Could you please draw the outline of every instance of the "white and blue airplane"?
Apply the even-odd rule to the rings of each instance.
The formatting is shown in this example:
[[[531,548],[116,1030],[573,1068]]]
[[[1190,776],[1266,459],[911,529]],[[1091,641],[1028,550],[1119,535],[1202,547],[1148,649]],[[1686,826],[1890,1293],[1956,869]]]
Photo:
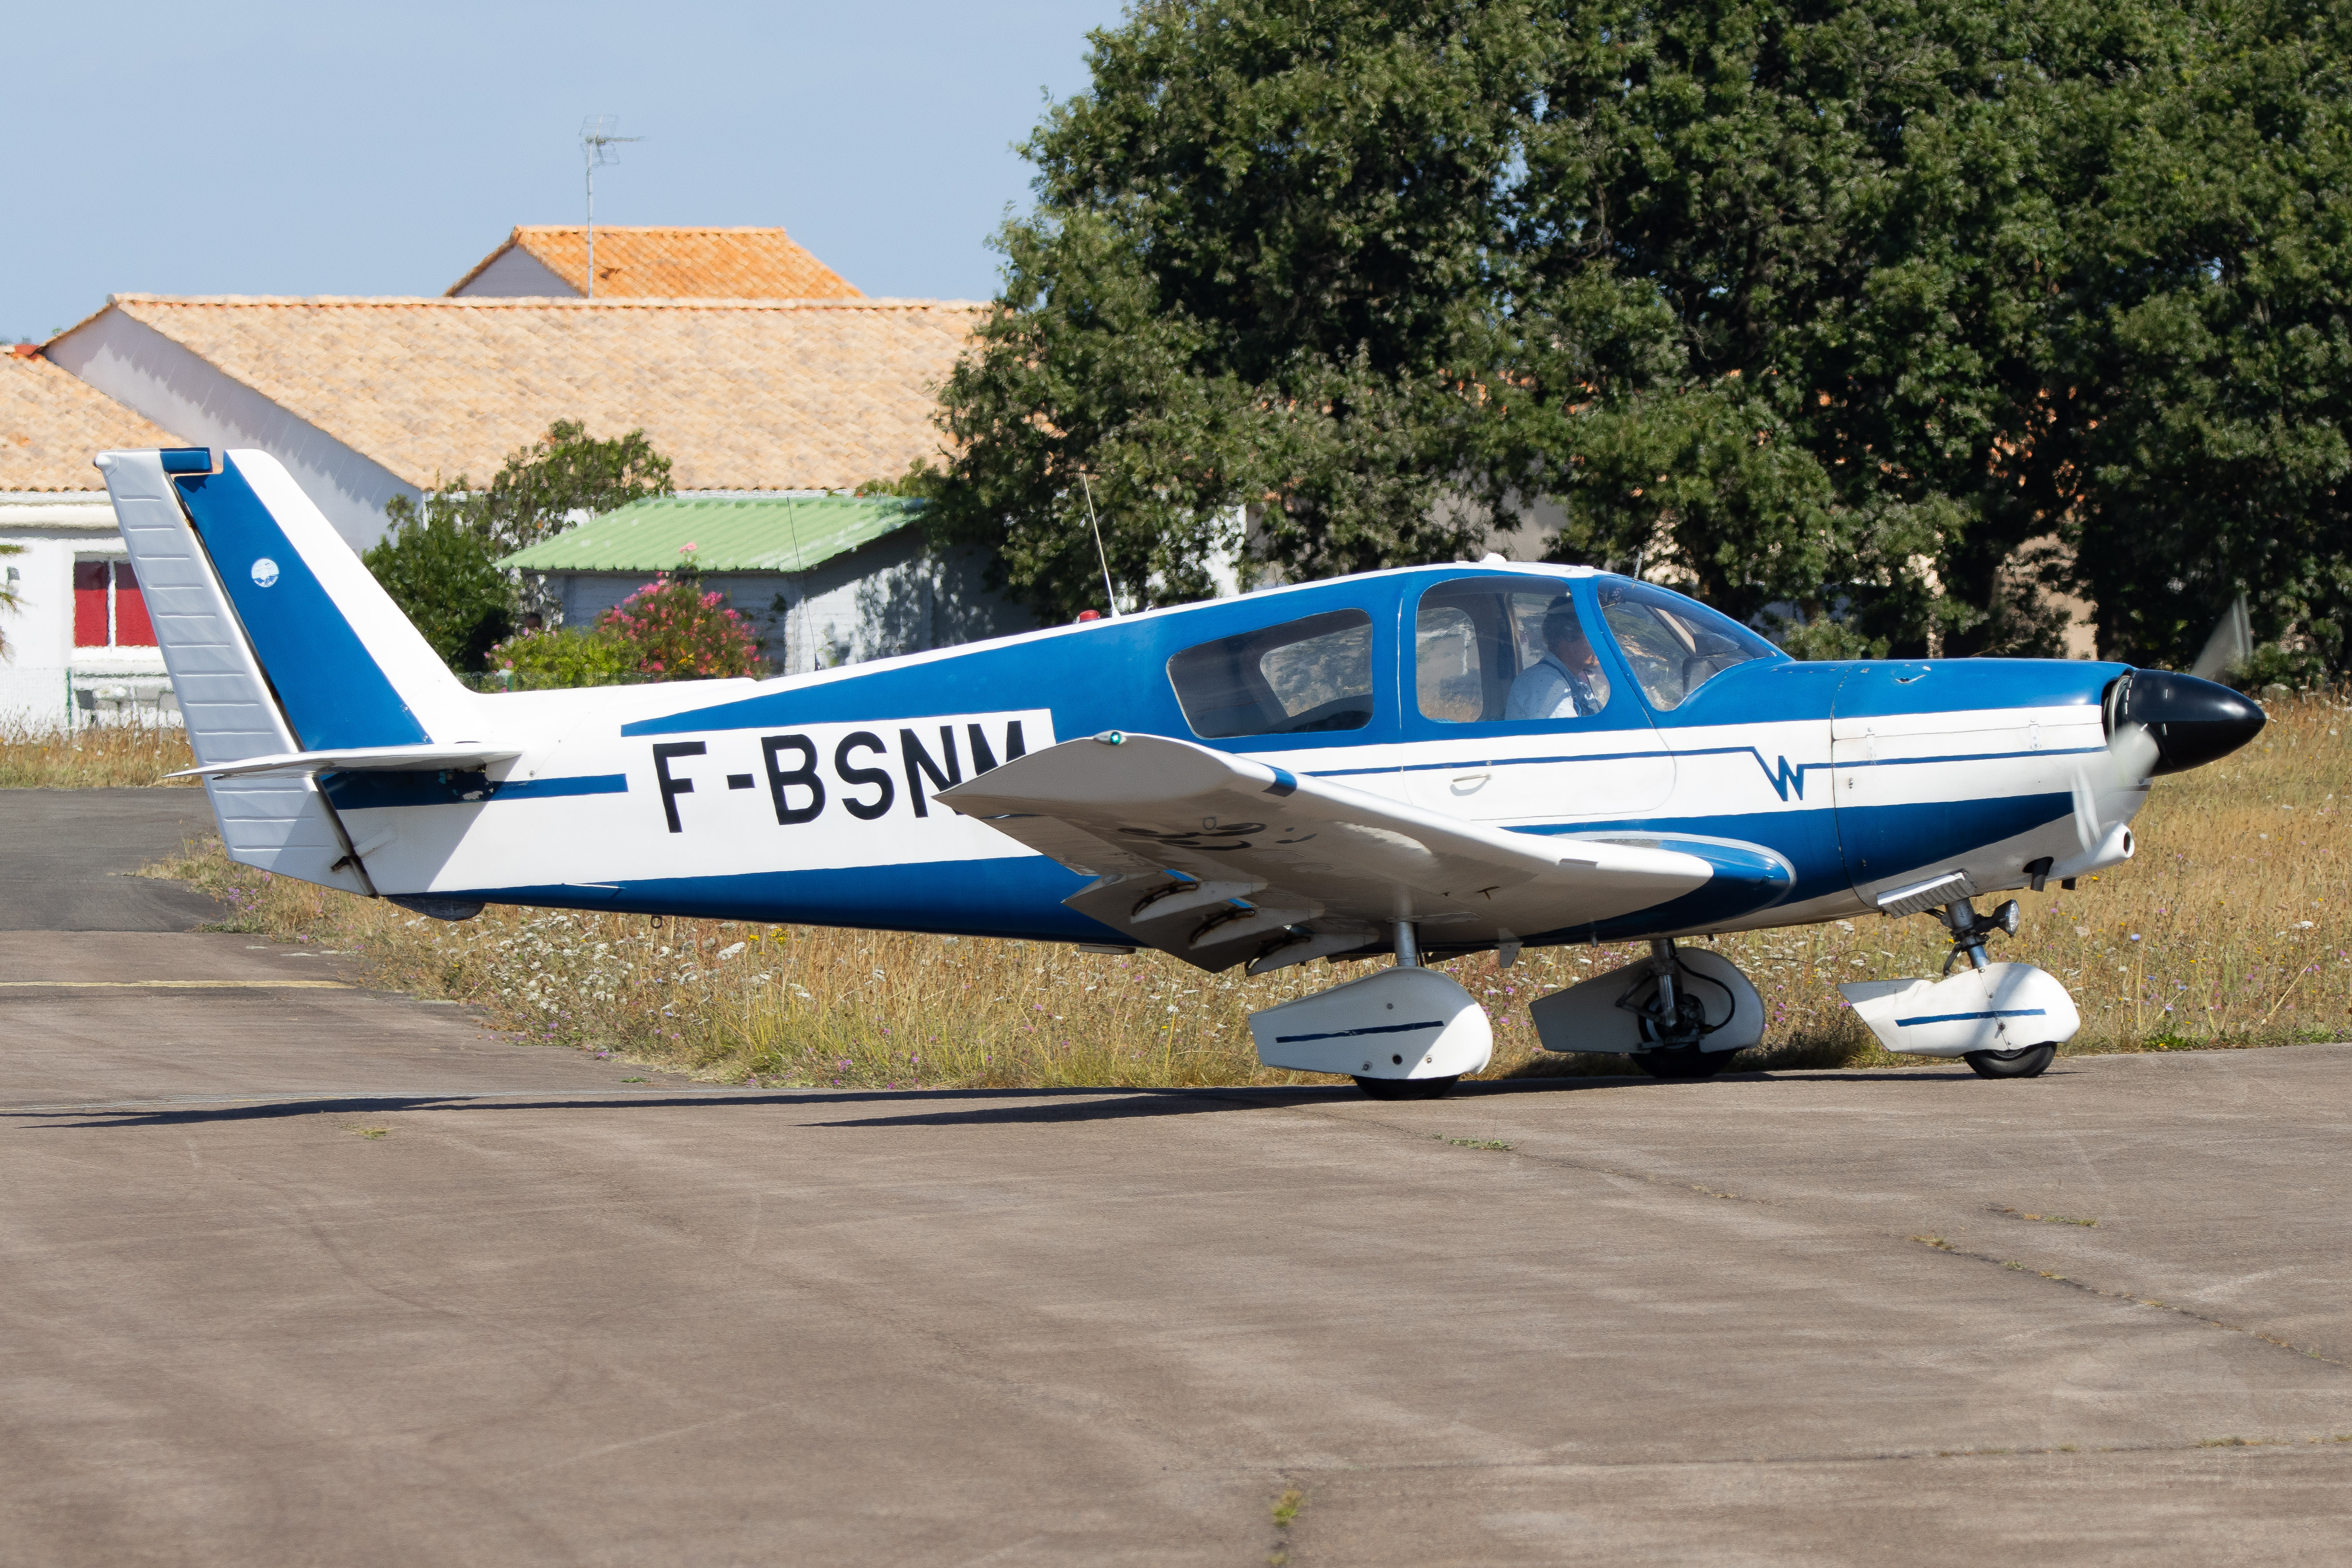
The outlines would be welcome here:
[[[487,695],[458,683],[278,462],[260,452],[180,449],[99,456],[229,856],[245,864],[457,921],[489,903],[962,934],[1165,952],[1212,973],[1393,954],[1393,965],[1252,1016],[1260,1057],[1275,1068],[1348,1075],[1381,1098],[1436,1096],[1492,1057],[1485,1010],[1427,958],[1571,943],[1647,942],[1648,956],[1531,1005],[1549,1049],[1619,1053],[1659,1078],[1707,1077],[1763,1036],[1761,1000],[1729,961],[1683,938],[1859,916],[1934,913],[1968,966],[1957,976],[1844,986],[1857,1012],[1893,1050],[1964,1058],[1984,1077],[2035,1076],[2080,1022],[2063,985],[2032,965],[1989,960],[1987,937],[2017,929],[2014,900],[1985,914],[1976,900],[2126,861],[2151,777],[2222,757],[2260,731],[2262,710],[2221,685],[2112,663],[1994,659],[1798,662],[1727,616],[1663,587],[1581,567],[1487,561],[1368,573],[799,676]]]

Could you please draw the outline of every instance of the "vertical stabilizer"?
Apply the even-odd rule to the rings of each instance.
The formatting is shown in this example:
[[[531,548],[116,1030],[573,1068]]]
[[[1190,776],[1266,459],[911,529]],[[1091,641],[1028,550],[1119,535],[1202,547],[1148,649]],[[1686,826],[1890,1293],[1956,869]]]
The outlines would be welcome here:
[[[104,453],[98,458],[142,589],[195,756],[203,765],[298,750],[254,653],[165,473],[164,454],[151,450]],[[205,785],[228,855],[240,863],[358,893],[373,892],[350,860],[340,826],[310,778],[283,776],[207,781]]]
[[[465,689],[280,463],[264,452],[237,450],[224,454],[220,471],[173,472],[168,477],[301,751],[446,742],[470,738],[479,697]]]

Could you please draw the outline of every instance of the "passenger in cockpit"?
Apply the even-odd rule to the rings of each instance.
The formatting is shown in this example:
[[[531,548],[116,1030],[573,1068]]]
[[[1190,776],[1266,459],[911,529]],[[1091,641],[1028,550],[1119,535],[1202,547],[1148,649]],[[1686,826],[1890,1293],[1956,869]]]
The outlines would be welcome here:
[[[1597,714],[1606,703],[1607,683],[1570,596],[1562,595],[1547,606],[1540,633],[1548,653],[1516,677],[1507,702],[1506,720],[1541,720]]]

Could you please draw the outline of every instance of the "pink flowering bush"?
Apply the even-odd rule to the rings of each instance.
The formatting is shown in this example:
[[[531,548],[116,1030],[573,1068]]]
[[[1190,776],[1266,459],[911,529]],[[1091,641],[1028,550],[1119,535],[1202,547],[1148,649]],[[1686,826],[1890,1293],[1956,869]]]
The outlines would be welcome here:
[[[635,670],[659,679],[680,679],[764,675],[766,668],[758,639],[747,619],[726,605],[723,594],[703,590],[694,577],[664,574],[607,611],[597,622],[598,633],[618,638],[634,655]]]

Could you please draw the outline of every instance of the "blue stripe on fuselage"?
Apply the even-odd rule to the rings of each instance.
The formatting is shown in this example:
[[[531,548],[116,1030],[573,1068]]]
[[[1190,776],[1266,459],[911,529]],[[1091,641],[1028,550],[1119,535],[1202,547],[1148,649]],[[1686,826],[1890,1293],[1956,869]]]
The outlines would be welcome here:
[[[626,881],[605,888],[572,885],[495,889],[433,895],[545,907],[1045,941],[1131,944],[1135,939],[1067,908],[1061,901],[1092,880],[1041,856],[973,862],[950,861]]]
[[[467,804],[628,793],[628,780],[625,773],[493,782],[480,770],[399,771],[372,770],[321,773],[318,782],[338,811]]]

